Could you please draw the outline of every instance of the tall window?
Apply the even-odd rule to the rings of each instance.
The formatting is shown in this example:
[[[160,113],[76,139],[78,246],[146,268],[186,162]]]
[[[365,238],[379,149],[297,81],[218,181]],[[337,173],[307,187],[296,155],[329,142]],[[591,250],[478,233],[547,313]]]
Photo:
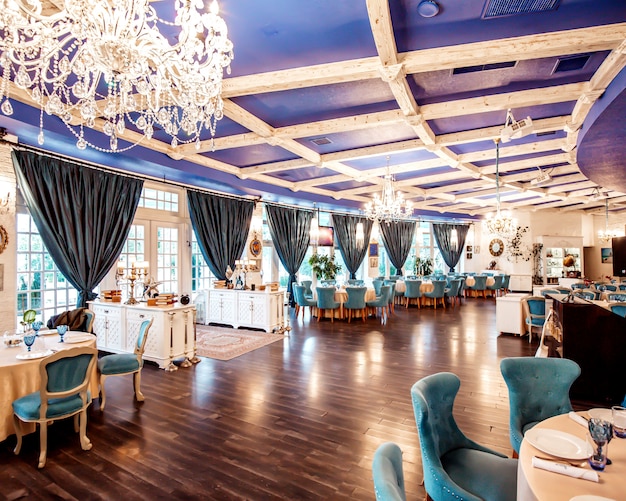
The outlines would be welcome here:
[[[44,245],[38,231],[30,214],[24,213],[17,213],[17,318],[19,322],[22,318],[24,311],[31,309],[37,311],[37,319],[44,321],[61,312],[75,308],[77,301],[78,292],[66,279],[56,266]]]
[[[198,243],[195,231],[192,231],[192,292],[210,288],[211,284],[211,280],[215,278],[207,265]]]
[[[179,293],[179,280],[178,276],[179,270],[178,237],[178,229],[175,227],[170,227],[158,226],[157,231],[157,281],[161,282],[160,289],[161,292],[168,292]]]

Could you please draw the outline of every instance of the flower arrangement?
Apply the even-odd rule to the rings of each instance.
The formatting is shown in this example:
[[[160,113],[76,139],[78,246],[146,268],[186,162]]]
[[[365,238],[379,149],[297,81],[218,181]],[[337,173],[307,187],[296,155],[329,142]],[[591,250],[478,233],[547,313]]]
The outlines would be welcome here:
[[[335,279],[337,274],[342,270],[342,266],[335,261],[335,256],[320,255],[316,253],[310,257],[308,262],[311,266],[313,272],[318,279],[329,280]]]

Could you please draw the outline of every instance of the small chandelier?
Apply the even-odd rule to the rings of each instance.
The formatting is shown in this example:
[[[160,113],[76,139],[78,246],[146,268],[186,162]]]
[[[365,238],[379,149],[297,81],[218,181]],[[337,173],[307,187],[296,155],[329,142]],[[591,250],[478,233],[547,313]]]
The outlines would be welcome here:
[[[605,200],[605,231],[600,230],[598,233],[598,238],[601,243],[607,243],[611,242],[613,238],[621,237],[625,235],[620,232],[613,230],[609,230],[609,221],[608,200],[608,196]]]
[[[413,203],[404,199],[403,193],[395,191],[394,184],[394,178],[389,169],[389,156],[387,156],[387,173],[384,177],[383,191],[381,195],[375,194],[374,199],[366,204],[364,211],[367,218],[374,221],[383,222],[387,224],[410,218],[413,214]]]
[[[217,121],[223,117],[222,87],[223,69],[230,71],[233,46],[227,35],[227,26],[219,14],[217,1],[213,0],[209,12],[197,12],[204,2],[185,0],[173,0],[176,16],[173,21],[161,19],[150,0],[64,0],[43,4],[41,0],[0,0],[0,64],[3,70],[0,85],[0,110],[5,115],[13,115],[9,89],[11,77],[16,88],[25,89],[40,109],[39,145],[44,143],[43,113],[58,115],[77,139],[76,146],[81,150],[89,146],[99,151],[112,152],[126,151],[145,138],[150,140],[157,129],[162,129],[171,139],[171,147],[194,142],[199,149],[201,129],[208,129],[213,137]],[[93,128],[97,125],[109,138],[109,148],[101,148],[85,139],[84,127]],[[117,143],[128,127],[133,132],[139,132],[140,138],[128,147],[120,149]],[[163,27],[167,37],[158,30]]]
[[[501,211],[500,204],[499,181],[499,148],[500,138],[496,138],[494,141],[496,145],[496,214],[488,213],[485,222],[486,228],[488,233],[506,237],[514,235],[517,227],[517,222],[515,218],[513,218],[509,211]]]

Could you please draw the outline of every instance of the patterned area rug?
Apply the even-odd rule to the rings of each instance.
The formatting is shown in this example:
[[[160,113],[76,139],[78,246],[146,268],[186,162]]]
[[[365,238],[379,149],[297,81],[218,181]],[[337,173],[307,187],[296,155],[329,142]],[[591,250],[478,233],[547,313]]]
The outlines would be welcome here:
[[[249,352],[280,340],[285,339],[283,335],[264,332],[211,326],[197,325],[197,355],[220,360],[229,360]]]

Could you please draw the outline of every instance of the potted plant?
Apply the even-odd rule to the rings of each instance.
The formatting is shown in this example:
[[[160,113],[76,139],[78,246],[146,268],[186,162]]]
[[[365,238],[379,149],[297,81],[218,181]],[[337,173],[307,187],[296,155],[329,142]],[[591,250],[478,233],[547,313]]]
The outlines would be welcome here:
[[[331,280],[335,279],[337,274],[342,270],[342,266],[335,261],[335,256],[320,255],[316,253],[311,256],[308,262],[311,266],[312,271],[318,279],[325,280]]]

